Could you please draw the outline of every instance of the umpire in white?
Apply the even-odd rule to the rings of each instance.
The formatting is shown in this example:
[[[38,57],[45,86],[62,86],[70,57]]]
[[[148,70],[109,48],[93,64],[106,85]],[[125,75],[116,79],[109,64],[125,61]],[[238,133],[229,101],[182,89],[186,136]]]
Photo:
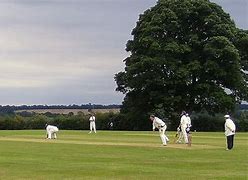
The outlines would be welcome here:
[[[160,119],[159,118],[154,116],[155,115],[150,115],[150,120],[152,121],[153,125],[153,131],[157,128],[159,131],[160,137],[162,141],[162,143],[165,147],[167,145],[167,141],[169,141],[168,137],[165,134],[165,132],[167,128],[166,124]]]
[[[225,134],[227,141],[227,149],[225,150],[231,150],[233,147],[234,137],[236,129],[236,127],[234,123],[231,119],[229,115],[225,115],[224,118],[225,116],[225,122],[224,126],[225,130]]]

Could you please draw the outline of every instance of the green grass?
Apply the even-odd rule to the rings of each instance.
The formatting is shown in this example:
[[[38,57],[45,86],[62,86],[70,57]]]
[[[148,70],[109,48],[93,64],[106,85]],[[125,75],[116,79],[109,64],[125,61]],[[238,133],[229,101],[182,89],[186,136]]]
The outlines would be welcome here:
[[[98,131],[98,134],[87,134],[87,131],[59,131],[57,140],[45,140],[45,131],[29,131],[0,131],[0,179],[37,179],[41,180],[48,179],[56,180],[67,179],[133,179],[140,179],[144,180],[157,179],[178,179],[176,180],[185,179],[241,179],[248,180],[248,133],[237,133],[235,137],[235,145],[233,151],[225,151],[225,138],[222,132],[216,133],[205,133],[199,132],[193,133],[193,143],[191,148],[183,144],[173,144],[173,137],[176,132],[169,132],[168,134],[171,141],[167,147],[161,147],[158,132]]]

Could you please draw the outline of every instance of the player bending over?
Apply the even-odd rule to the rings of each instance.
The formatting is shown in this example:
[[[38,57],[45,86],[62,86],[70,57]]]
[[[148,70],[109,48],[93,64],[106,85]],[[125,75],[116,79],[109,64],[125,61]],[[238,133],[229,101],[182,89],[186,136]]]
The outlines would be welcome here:
[[[154,116],[155,115],[150,115],[150,120],[152,121],[153,125],[153,131],[155,131],[156,127],[159,131],[160,137],[162,141],[162,143],[165,147],[166,146],[168,141],[169,141],[168,137],[165,134],[165,132],[167,128],[166,124],[160,119],[159,118]]]
[[[57,137],[56,132],[60,131],[59,130],[58,127],[51,125],[46,125],[47,139],[56,139]]]

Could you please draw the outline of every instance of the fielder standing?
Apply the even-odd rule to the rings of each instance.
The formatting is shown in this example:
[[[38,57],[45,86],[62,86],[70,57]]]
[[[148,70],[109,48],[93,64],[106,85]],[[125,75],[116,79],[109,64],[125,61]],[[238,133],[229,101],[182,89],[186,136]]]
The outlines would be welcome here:
[[[229,115],[225,115],[224,118],[225,116],[225,122],[224,126],[225,130],[225,134],[227,141],[227,149],[225,150],[231,150],[233,147],[234,137],[236,129],[236,127],[233,121],[231,120]]]
[[[92,113],[89,119],[90,125],[90,130],[89,134],[92,133],[92,129],[96,134],[96,126],[95,121],[96,119],[94,115]]]
[[[167,127],[165,123],[160,119],[159,118],[154,116],[155,115],[150,115],[150,120],[152,121],[153,125],[153,131],[157,128],[158,128],[161,140],[162,140],[162,144],[165,146],[167,145],[167,141],[169,141],[168,137],[165,134],[166,129]]]

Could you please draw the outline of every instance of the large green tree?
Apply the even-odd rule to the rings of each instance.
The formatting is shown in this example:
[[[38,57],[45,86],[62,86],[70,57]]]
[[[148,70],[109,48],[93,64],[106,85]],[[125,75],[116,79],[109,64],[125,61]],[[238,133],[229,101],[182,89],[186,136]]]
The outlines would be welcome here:
[[[125,59],[125,70],[115,75],[115,79],[117,84],[117,90],[125,94],[122,112],[132,119],[133,126],[149,125],[142,120],[151,112],[162,112],[162,114],[170,114],[177,113],[182,110],[193,111],[199,111],[203,109],[211,113],[220,112],[228,112],[234,109],[235,104],[248,99],[247,77],[248,65],[248,32],[237,28],[228,14],[224,12],[220,6],[207,0],[158,0],[157,4],[153,7],[147,10],[140,16],[136,26],[132,31],[133,39],[127,42],[126,49],[131,55]]]

